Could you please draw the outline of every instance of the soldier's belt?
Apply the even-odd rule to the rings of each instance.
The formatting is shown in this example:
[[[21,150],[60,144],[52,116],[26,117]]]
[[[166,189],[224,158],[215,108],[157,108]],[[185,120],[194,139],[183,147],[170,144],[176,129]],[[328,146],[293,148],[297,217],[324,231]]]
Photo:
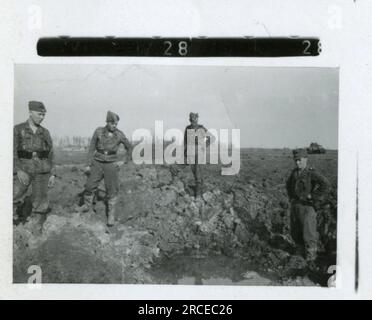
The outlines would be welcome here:
[[[105,155],[115,155],[118,153],[114,151],[101,150],[97,150],[98,153]]]
[[[17,150],[18,157],[24,159],[31,159],[35,158],[42,159],[47,159],[49,154],[49,151],[36,151],[32,152],[23,150],[19,150],[18,152]]]

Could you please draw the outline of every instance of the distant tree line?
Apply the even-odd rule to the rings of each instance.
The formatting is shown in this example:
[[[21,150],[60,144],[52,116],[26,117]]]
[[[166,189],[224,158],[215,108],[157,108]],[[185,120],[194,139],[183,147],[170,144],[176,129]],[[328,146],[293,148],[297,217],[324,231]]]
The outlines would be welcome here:
[[[91,140],[91,137],[74,136],[53,136],[53,140],[54,146],[62,148],[88,148]],[[165,148],[170,144],[174,142],[176,140],[170,141],[172,140],[165,140],[162,142],[158,139],[154,139],[157,140],[149,143],[153,145],[155,148],[155,144],[159,144],[163,143],[163,147]],[[229,149],[230,151],[232,148],[232,144],[231,146],[230,142],[228,146],[220,144],[220,147],[224,147]],[[141,142],[142,141],[132,141],[135,145]]]
[[[84,148],[88,147],[90,143],[91,137],[73,136],[72,137],[68,136],[61,136],[63,137],[58,136],[54,136],[53,139],[54,145],[61,148],[71,147],[80,148]]]

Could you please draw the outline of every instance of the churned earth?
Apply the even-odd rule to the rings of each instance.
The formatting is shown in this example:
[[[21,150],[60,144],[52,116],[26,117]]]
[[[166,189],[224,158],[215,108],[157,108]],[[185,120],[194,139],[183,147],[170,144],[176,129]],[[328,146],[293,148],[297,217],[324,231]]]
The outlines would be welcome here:
[[[206,165],[204,196],[195,200],[193,196],[193,178],[190,167],[183,165],[136,165],[132,163],[125,164],[120,171],[120,194],[117,209],[117,224],[111,228],[106,227],[105,192],[102,184],[96,199],[95,214],[81,213],[79,208],[86,178],[83,170],[85,153],[56,151],[57,177],[55,187],[49,191],[52,210],[47,216],[29,215],[28,201],[19,211],[19,219],[14,226],[14,264],[13,273],[14,283],[27,282],[29,265],[41,266],[43,283],[113,283],[170,284],[267,285],[326,285],[329,277],[328,268],[336,263],[337,161],[337,151],[328,151],[323,155],[310,155],[309,162],[332,182],[332,191],[329,201],[318,213],[318,227],[320,235],[320,254],[315,266],[309,267],[301,256],[295,255],[295,247],[289,232],[289,205],[285,187],[285,181],[294,165],[290,149],[244,149],[241,153],[241,170],[237,176],[221,176],[221,165]]]

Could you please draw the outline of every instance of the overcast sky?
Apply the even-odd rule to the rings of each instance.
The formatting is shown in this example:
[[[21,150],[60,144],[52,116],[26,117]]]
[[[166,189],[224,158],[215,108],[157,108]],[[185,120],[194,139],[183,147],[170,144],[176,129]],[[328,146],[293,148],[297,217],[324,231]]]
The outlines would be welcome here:
[[[118,126],[130,139],[135,128],[146,128],[154,132],[154,120],[164,120],[164,128],[179,128],[183,130],[188,123],[188,115],[190,111],[199,112],[199,122],[208,128],[223,129],[240,128],[242,147],[290,148],[306,146],[315,141],[328,148],[337,149],[338,133],[338,69],[332,68],[234,67],[206,66],[86,65],[15,65],[15,124],[22,122],[28,118],[28,100],[43,100],[48,112],[43,125],[48,128],[53,136],[91,136],[96,127],[104,125],[107,110],[111,110],[119,114],[121,119]]]

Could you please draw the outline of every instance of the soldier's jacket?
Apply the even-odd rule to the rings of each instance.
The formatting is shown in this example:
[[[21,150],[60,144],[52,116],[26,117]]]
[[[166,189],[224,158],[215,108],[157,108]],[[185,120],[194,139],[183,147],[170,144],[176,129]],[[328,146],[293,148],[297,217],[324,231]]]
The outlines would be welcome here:
[[[52,140],[49,131],[45,128],[41,126],[38,126],[36,132],[34,133],[31,128],[28,121],[14,126],[14,134],[13,157],[14,161],[13,170],[15,172],[22,170],[30,174],[47,173],[51,172],[53,175],[55,171],[53,163],[54,157]],[[25,155],[33,153],[33,157],[27,159]]]
[[[184,137],[184,152],[185,156],[189,159],[198,155],[198,151],[199,141],[201,140],[210,139],[210,136],[208,135],[208,131],[203,125],[197,124],[195,127],[191,124],[185,128]],[[210,144],[210,140],[207,144],[201,143],[200,142],[200,147],[201,151],[205,151],[205,147],[209,142]]]
[[[118,151],[120,144],[123,144],[129,154],[131,155],[132,148],[131,144],[122,131],[117,129],[116,128],[114,132],[110,132],[106,127],[98,127],[95,131],[91,140],[88,155],[88,164],[91,164],[93,159],[103,162],[113,162],[118,161],[117,151]]]
[[[287,181],[286,185],[288,194],[290,199],[304,204],[313,205],[316,207],[325,201],[330,190],[330,185],[329,181],[312,167],[308,167],[300,172],[296,167],[291,174]]]

